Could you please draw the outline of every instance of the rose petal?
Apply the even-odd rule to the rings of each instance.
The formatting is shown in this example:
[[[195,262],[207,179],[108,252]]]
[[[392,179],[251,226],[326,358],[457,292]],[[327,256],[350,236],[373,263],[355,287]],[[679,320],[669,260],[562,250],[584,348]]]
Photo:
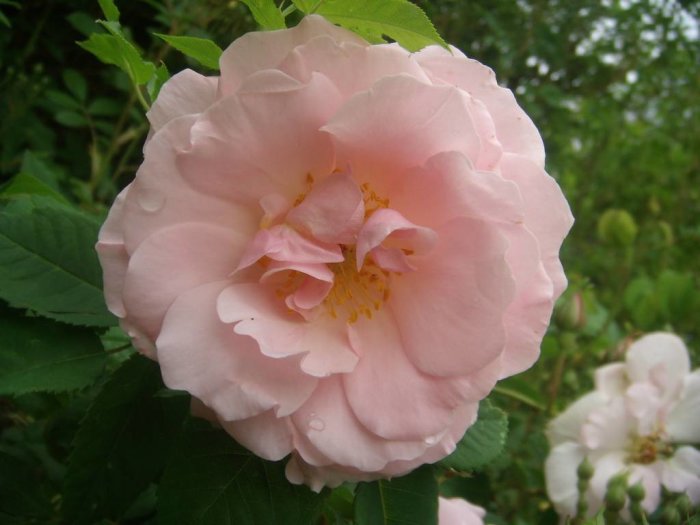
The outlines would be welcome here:
[[[507,244],[503,237],[483,223],[465,218],[454,220],[437,230],[438,242],[428,257],[415,257],[420,271],[404,274],[392,281],[389,305],[393,311],[404,342],[404,347],[411,361],[422,371],[428,374],[442,376],[465,375],[475,372],[501,356],[505,342],[505,332],[502,319],[503,312],[513,297],[514,283],[505,259]]]
[[[311,444],[334,463],[367,472],[381,470],[391,459],[412,459],[423,453],[428,446],[422,441],[403,441],[383,439],[369,432],[355,417],[345,396],[340,377],[332,376],[320,382],[313,397],[291,417],[298,432],[306,436]],[[305,449],[299,449],[301,456],[305,457]]]
[[[383,251],[377,251],[375,260],[381,267],[383,262],[388,265],[392,265],[392,257],[396,255],[400,257],[399,261],[406,261],[404,250],[410,250],[411,254],[424,255],[429,252],[437,240],[435,231],[412,223],[395,210],[383,208],[375,211],[366,221],[359,233],[356,246],[356,259],[358,272],[363,265],[366,255],[385,242],[390,243]],[[395,270],[391,267],[387,267],[388,270]],[[411,267],[410,262],[406,266]]]
[[[202,113],[216,100],[218,81],[218,77],[207,77],[199,74],[189,69],[185,69],[174,75],[163,85],[156,99],[146,115],[151,125],[151,133],[156,132],[171,120],[181,116]]]
[[[595,410],[606,405],[606,398],[598,392],[592,392],[583,396],[572,404],[563,412],[550,422],[547,429],[547,435],[552,446],[556,446],[567,441],[571,441],[575,442],[579,441],[581,428],[591,413]]]
[[[466,402],[473,393],[469,381],[464,378],[445,378],[430,376],[417,370],[404,353],[402,339],[390,312],[383,308],[369,320],[362,317],[357,323],[349,325],[349,337],[354,350],[361,357],[352,374],[343,375],[343,383],[349,404],[358,420],[373,433],[386,439],[413,440],[425,439],[439,433],[449,426],[454,416],[455,409]]]
[[[664,463],[661,476],[661,480],[664,486],[672,492],[678,492],[687,494],[694,506],[700,503],[700,451],[690,446],[683,446],[678,448],[673,456]]]
[[[177,164],[182,176],[195,188],[206,194],[249,205],[272,193],[278,193],[292,202],[305,193],[308,177],[320,178],[334,170],[334,155],[330,138],[319,129],[336,110],[340,102],[336,88],[324,77],[315,73],[307,84],[302,84],[278,71],[264,72],[267,84],[277,82],[278,90],[248,91],[222,99],[208,109],[192,127],[191,136],[192,147],[179,155]]]
[[[472,504],[460,498],[447,498],[439,497],[438,506],[438,521],[439,525],[483,525],[483,518],[486,513],[484,509],[478,506]]]
[[[392,179],[405,169],[423,165],[431,156],[444,151],[460,151],[475,162],[480,153],[481,142],[468,110],[466,95],[454,88],[431,86],[407,75],[381,78],[369,91],[358,93],[347,101],[322,129],[331,134],[336,144],[339,162],[350,164],[355,172],[362,175],[362,181],[371,180],[378,194],[384,194],[392,185]]]
[[[366,42],[350,31],[337,27],[318,15],[310,15],[304,17],[298,25],[288,30],[259,32],[250,32],[235,40],[223,53],[220,59],[221,78],[219,88],[221,94],[225,96],[234,92],[245,78],[258,71],[275,67],[296,47],[320,35],[328,35],[338,42],[348,42],[366,46]]]
[[[293,450],[292,435],[288,417],[279,418],[275,416],[274,411],[268,411],[248,419],[233,421],[219,421],[222,426],[236,441],[262,458],[271,461],[277,461],[285,457]]]
[[[352,372],[357,362],[357,355],[352,351],[345,331],[344,324],[327,319],[317,319],[312,323],[305,322],[295,312],[291,312],[272,290],[262,285],[244,283],[233,285],[223,291],[218,298],[218,312],[221,319],[228,323],[237,323],[233,329],[237,334],[250,336],[256,340],[263,354],[272,357],[282,357],[306,353],[300,365],[303,371],[314,376],[321,377],[336,373]]]
[[[153,341],[158,335],[162,320],[167,310],[175,299],[184,292],[202,284],[226,279],[237,265],[245,241],[236,231],[203,223],[181,223],[160,230],[144,240],[132,255],[124,281],[123,298],[127,314]]]
[[[289,415],[305,402],[314,390],[317,380],[301,372],[298,358],[274,359],[261,354],[254,340],[234,333],[232,326],[224,323],[219,319],[216,309],[217,298],[222,289],[231,283],[223,281],[203,285],[181,294],[167,312],[156,344],[164,382],[169,388],[185,390],[201,400],[215,411],[222,420],[234,420],[252,417],[270,409],[275,409],[278,416]]]
[[[308,232],[315,238],[321,241],[339,244],[353,244],[364,219],[364,206],[360,189],[351,176],[345,173],[339,173],[330,175],[315,185],[301,203],[290,211],[287,217],[287,222]]]
[[[437,46],[430,46],[415,54],[418,62],[435,83],[443,83],[455,86],[466,91],[485,105],[495,125],[497,137],[505,151],[527,157],[540,167],[544,167],[544,146],[540,135],[530,118],[518,105],[511,90],[498,86],[494,72],[489,68],[474,60],[468,59],[457,49],[452,47],[450,52]]]
[[[577,486],[577,469],[585,456],[584,449],[577,443],[568,441],[557,445],[550,452],[545,462],[545,473],[547,494],[559,513],[564,517],[576,515],[576,506],[579,498]]]
[[[505,153],[500,164],[503,177],[516,183],[523,199],[525,212],[525,225],[538,239],[543,265],[554,285],[554,299],[558,298],[566,287],[567,282],[559,258],[559,250],[563,240],[573,223],[573,216],[558,184],[541,168],[536,164],[521,156]]]
[[[667,420],[666,429],[671,440],[678,443],[700,443],[700,417],[696,417],[700,412],[700,370],[686,376],[682,393],[678,402],[673,405]]]

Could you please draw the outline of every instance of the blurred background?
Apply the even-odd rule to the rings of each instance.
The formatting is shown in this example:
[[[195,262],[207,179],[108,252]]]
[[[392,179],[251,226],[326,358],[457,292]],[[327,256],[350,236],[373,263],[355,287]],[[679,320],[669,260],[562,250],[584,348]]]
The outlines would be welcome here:
[[[513,90],[542,133],[547,151],[547,169],[563,188],[577,220],[561,254],[571,285],[558,305],[537,366],[526,373],[500,383],[491,399],[511,417],[507,453],[481,473],[442,480],[445,495],[461,495],[489,509],[491,523],[528,524],[558,522],[544,491],[542,465],[548,449],[544,431],[547,421],[592,386],[592,368],[621,358],[630,339],[654,330],[674,330],[689,343],[695,368],[700,362],[700,2],[660,0],[421,0],[416,2],[425,10],[445,40],[494,69],[501,84]],[[93,22],[102,15],[95,0],[0,0],[0,184],[35,181],[89,212],[103,216],[117,192],[131,180],[142,158],[141,148],[149,127],[126,75],[114,67],[106,66],[75,44],[101,29]],[[245,6],[234,0],[131,0],[119,2],[121,21],[144,55],[155,63],[165,63],[171,73],[195,65],[151,35],[157,33],[208,37],[223,47],[255,25]],[[59,485],[71,439],[85,407],[56,396],[30,395],[11,402],[0,398],[0,451],[20,446],[35,465],[33,482],[45,496]]]

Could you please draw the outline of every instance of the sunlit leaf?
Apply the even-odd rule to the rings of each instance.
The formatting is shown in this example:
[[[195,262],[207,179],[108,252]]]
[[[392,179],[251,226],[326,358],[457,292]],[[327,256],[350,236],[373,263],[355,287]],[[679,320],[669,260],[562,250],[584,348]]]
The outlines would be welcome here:
[[[182,53],[194,59],[206,67],[216,70],[219,70],[219,60],[222,50],[212,41],[208,39],[186,36],[176,36],[160,34],[155,33],[157,36]]]

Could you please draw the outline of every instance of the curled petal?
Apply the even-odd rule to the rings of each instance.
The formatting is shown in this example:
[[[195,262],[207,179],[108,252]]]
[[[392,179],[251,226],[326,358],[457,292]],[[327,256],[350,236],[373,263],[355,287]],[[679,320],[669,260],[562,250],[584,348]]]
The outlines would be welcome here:
[[[362,267],[366,255],[385,243],[384,250],[378,250],[376,262],[382,266],[382,260],[389,266],[393,264],[400,266],[403,262],[410,270],[411,266],[406,260],[406,250],[410,250],[410,254],[425,255],[434,245],[437,239],[435,232],[431,229],[415,225],[406,219],[398,212],[392,209],[378,209],[369,218],[363,226],[359,234],[356,247],[356,258],[358,271]],[[385,269],[394,270],[393,266]],[[394,271],[407,271],[398,269]]]
[[[290,211],[287,217],[287,222],[308,232],[315,238],[321,241],[339,244],[349,244],[354,243],[364,217],[364,207],[361,190],[349,174],[343,173],[338,173],[330,175],[315,185],[301,203]]]

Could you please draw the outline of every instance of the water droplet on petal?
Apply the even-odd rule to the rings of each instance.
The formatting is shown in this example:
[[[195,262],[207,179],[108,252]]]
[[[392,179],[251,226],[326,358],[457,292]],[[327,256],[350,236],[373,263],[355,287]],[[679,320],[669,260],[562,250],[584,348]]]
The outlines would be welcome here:
[[[424,441],[426,445],[431,446],[435,445],[438,441],[438,440],[437,436],[428,436]]]
[[[319,418],[315,417],[316,418],[312,418],[309,422],[309,427],[314,430],[319,431],[323,431],[325,428],[325,424],[323,420]]]
[[[165,195],[161,192],[157,190],[148,188],[139,188],[137,195],[137,201],[140,207],[148,212],[156,212],[162,208],[165,202]]]

